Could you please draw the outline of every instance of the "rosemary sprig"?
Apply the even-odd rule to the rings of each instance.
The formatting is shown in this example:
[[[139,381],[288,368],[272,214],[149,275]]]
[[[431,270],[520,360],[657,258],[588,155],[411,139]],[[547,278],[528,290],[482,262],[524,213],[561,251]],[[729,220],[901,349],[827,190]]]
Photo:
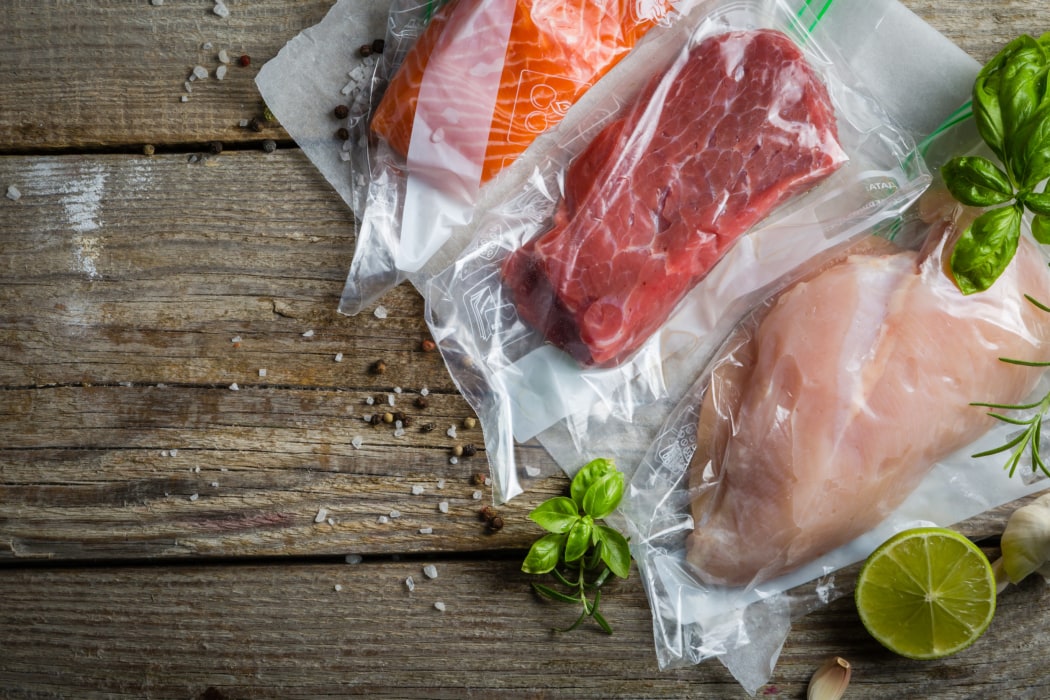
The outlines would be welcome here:
[[[523,572],[540,575],[550,574],[565,591],[535,581],[531,585],[537,594],[552,601],[581,606],[582,612],[569,627],[554,629],[560,632],[573,631],[590,616],[606,634],[612,634],[612,628],[599,610],[602,586],[612,574],[622,579],[628,577],[631,556],[627,540],[619,531],[600,522],[618,507],[624,491],[624,477],[610,460],[597,459],[584,466],[573,479],[570,489],[571,498],[562,496],[549,499],[532,511],[528,517],[549,532],[532,544],[522,567]]]
[[[1004,468],[1012,478],[1026,450],[1030,456],[1033,472],[1037,469],[1050,478],[1050,469],[1041,457],[1040,450],[1042,425],[1050,408],[1050,390],[1040,400],[1026,404],[1002,404],[975,402],[970,405],[992,409],[987,415],[1002,422],[1024,428],[1019,434],[1000,446],[974,454],[972,458],[980,458],[1010,451]],[[1015,365],[1031,367],[1050,367],[1050,361],[1035,362],[1006,358],[999,358],[1001,362]],[[995,411],[1031,411],[1035,411],[1027,418],[1016,418]],[[1026,293],[1025,299],[1044,312],[1050,313],[1050,308]]]

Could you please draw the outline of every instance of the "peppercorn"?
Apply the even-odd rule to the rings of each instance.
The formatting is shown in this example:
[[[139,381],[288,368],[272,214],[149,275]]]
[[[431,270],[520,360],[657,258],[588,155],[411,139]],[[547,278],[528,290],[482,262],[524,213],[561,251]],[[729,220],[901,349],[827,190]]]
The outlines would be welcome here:
[[[415,399],[414,403],[417,408],[424,409],[428,407],[428,400],[424,396],[419,396]]]
[[[473,444],[469,444],[464,445],[462,449],[462,456],[467,457],[473,457],[477,452],[477,448]]]
[[[485,474],[480,472],[477,472],[472,475],[471,480],[472,485],[479,486],[485,485],[487,478]]]
[[[372,374],[381,375],[386,372],[386,363],[382,360],[377,360],[371,365],[370,370]]]
[[[262,143],[262,148],[265,153],[273,153],[276,149],[276,145],[275,141],[271,140],[267,140]]]
[[[436,348],[436,343],[432,339],[426,338],[421,343],[421,347],[422,351],[427,352],[433,352]]]
[[[377,413],[372,415],[369,420],[370,424],[374,426],[379,425],[382,421],[382,415]]]
[[[431,432],[435,429],[435,425],[432,423],[425,423],[420,426],[420,432],[427,433]]]
[[[337,119],[346,119],[349,115],[349,109],[347,105],[343,104],[338,104],[334,110],[334,114]]]
[[[394,422],[394,415],[389,412],[385,412],[382,417],[382,421],[389,424]]]
[[[359,55],[363,57],[369,57],[372,53],[372,46],[368,44],[364,44],[359,49]]]
[[[249,123],[249,127],[252,131],[259,132],[263,131],[264,126],[261,120],[257,118],[252,118]]]
[[[239,62],[240,66],[245,67],[250,66],[251,62],[250,56],[246,54],[242,54],[239,58]]]
[[[350,135],[348,129],[344,127],[340,127],[336,132],[336,137],[341,140],[345,141],[349,139]]]
[[[384,50],[385,46],[385,41],[382,39],[377,39],[372,42],[371,47],[372,53],[382,54]]]
[[[488,521],[488,525],[489,529],[493,531],[497,531],[501,530],[504,526],[504,519],[500,516],[496,515]]]
[[[214,155],[220,154],[223,150],[223,145],[221,141],[212,141],[209,145],[209,152]]]
[[[475,428],[477,424],[477,420],[473,416],[469,416],[464,419],[462,423],[464,428],[471,429]]]
[[[463,447],[460,445],[456,445],[451,449],[452,453],[455,457],[459,457],[463,455]]]
[[[498,511],[494,507],[490,505],[486,505],[479,510],[479,515],[482,520],[486,521],[490,521],[494,518],[498,516]]]
[[[145,144],[142,150],[144,155],[151,156],[155,153],[155,149],[154,145],[150,144]]]

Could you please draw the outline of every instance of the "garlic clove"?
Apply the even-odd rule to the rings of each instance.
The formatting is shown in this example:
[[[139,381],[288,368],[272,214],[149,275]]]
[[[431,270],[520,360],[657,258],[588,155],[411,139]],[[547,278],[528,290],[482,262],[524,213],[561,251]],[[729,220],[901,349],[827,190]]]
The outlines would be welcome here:
[[[829,658],[819,667],[810,680],[807,692],[807,700],[838,700],[843,697],[851,677],[851,664],[842,657],[834,656]]]
[[[1010,581],[1015,584],[1040,568],[1050,560],[1050,493],[1018,509],[1011,514],[1001,539],[1002,567]]]

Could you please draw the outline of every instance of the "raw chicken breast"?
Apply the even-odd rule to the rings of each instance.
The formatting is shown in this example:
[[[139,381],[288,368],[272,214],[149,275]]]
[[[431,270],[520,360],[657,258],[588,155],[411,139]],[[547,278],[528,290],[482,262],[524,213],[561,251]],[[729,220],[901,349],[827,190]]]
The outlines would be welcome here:
[[[914,490],[934,463],[969,444],[992,425],[985,409],[970,402],[1017,403],[1030,393],[1042,370],[1003,363],[999,357],[1041,361],[1050,357],[1050,316],[1023,299],[1026,293],[1045,302],[1050,290],[1050,273],[1040,253],[1024,240],[1007,272],[985,293],[964,297],[942,271],[943,243],[924,259],[916,252],[896,249],[882,239],[870,239],[864,252],[855,252],[783,292],[756,321],[742,327],[726,347],[709,384],[700,414],[697,449],[690,466],[690,487],[697,490],[692,505],[695,528],[689,538],[687,558],[706,582],[723,585],[746,585],[774,578],[846,543],[875,526]]]

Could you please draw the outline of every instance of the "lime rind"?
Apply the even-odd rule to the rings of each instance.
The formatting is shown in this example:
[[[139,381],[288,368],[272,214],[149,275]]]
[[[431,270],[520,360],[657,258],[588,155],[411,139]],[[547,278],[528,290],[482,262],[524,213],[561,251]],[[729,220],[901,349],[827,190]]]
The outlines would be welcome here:
[[[914,659],[936,659],[953,654],[972,645],[988,628],[995,611],[995,581],[991,566],[984,554],[969,540],[956,532],[942,528],[916,528],[899,533],[885,542],[868,558],[858,578],[855,600],[862,622],[875,639],[895,653]]]

